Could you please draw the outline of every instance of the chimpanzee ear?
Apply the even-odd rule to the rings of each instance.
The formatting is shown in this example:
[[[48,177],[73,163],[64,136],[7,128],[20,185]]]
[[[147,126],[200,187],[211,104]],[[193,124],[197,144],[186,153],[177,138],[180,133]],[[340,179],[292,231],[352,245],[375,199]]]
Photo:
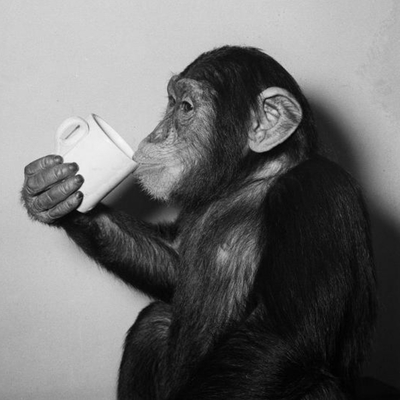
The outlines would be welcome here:
[[[302,119],[302,110],[299,104],[292,94],[284,89],[276,87],[272,87],[263,91],[260,95],[258,110],[254,115],[249,135],[248,143],[251,150],[259,153],[268,151],[286,140],[296,130]]]

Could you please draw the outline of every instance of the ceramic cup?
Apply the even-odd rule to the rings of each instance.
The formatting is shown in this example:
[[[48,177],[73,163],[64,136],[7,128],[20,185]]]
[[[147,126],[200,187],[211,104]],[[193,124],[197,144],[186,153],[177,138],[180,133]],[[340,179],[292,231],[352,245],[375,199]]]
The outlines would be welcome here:
[[[129,175],[134,171],[138,164],[132,158],[134,152],[131,148],[119,135],[113,128],[97,115],[91,114],[85,119],[78,117],[70,117],[62,123],[56,132],[56,153],[62,156],[65,162],[76,162],[79,167],[79,173],[84,177],[84,182],[80,190],[83,194],[83,200],[77,211],[84,213],[90,210]]]

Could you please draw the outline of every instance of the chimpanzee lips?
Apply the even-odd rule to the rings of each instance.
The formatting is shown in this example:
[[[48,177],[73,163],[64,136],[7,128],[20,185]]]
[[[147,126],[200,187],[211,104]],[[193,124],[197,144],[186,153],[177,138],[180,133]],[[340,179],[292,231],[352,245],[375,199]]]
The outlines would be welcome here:
[[[140,174],[138,175],[159,169],[163,168],[165,167],[161,164],[157,162],[139,162],[139,165],[135,172],[135,174]]]

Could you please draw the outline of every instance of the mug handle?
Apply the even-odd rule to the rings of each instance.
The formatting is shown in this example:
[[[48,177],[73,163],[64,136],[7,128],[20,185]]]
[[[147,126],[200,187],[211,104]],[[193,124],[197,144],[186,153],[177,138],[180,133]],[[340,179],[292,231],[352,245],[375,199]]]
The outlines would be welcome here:
[[[71,117],[64,121],[57,130],[56,135],[56,154],[63,156],[69,151],[85,136],[89,133],[89,126],[87,122],[82,118],[78,117]]]

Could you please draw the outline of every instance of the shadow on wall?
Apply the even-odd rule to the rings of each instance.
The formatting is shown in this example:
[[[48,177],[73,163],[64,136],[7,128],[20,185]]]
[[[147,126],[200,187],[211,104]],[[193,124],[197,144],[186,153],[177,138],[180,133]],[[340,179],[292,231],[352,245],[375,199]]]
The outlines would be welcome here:
[[[370,196],[367,200],[371,220],[373,241],[378,282],[378,289],[380,306],[378,322],[373,351],[370,362],[365,369],[365,375],[369,375],[396,386],[400,386],[400,289],[400,226],[390,213],[390,210],[383,209],[382,205],[375,201]],[[319,101],[312,104],[321,138],[322,145],[327,156],[340,164],[354,176],[362,176],[363,165],[359,164],[356,149],[351,147],[346,138],[353,134],[346,126],[342,126],[338,117],[329,114],[328,108]]]

